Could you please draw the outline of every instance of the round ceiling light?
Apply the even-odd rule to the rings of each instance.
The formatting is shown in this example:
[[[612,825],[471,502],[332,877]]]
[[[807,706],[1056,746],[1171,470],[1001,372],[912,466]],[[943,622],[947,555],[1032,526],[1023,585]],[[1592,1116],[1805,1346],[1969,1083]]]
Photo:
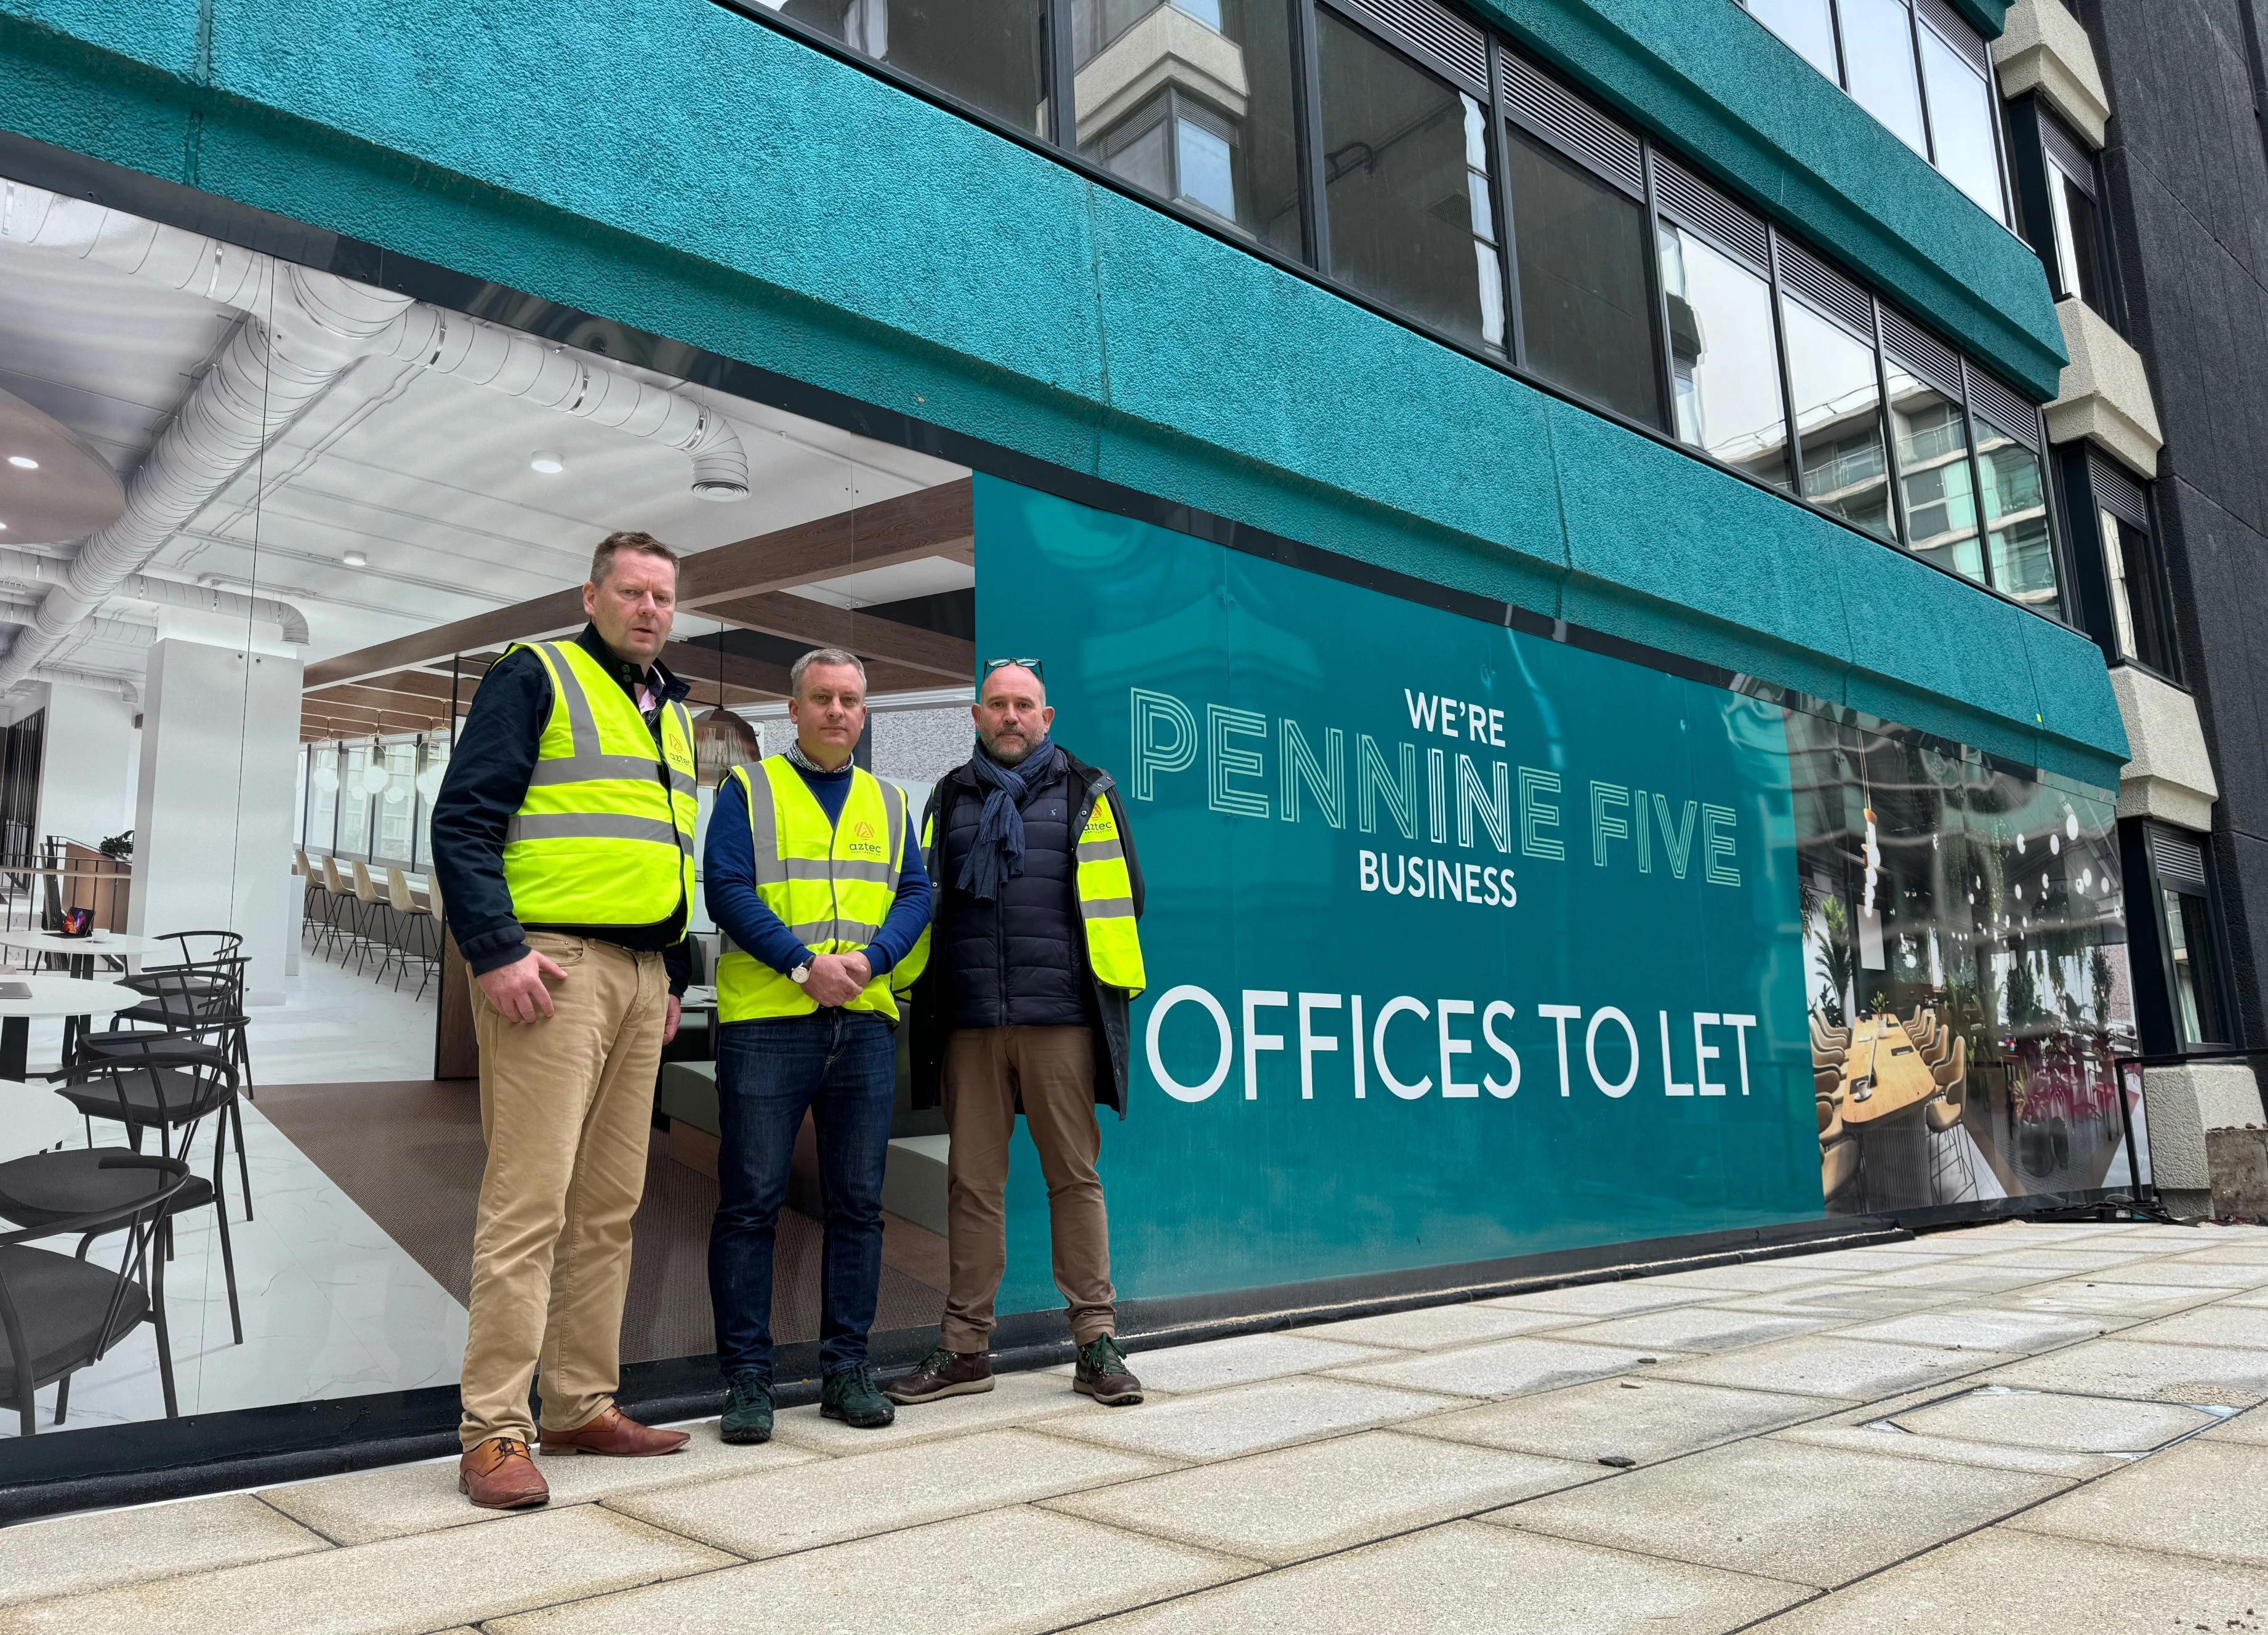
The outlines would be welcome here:
[[[557,453],[548,450],[538,450],[532,454],[530,460],[530,469],[543,475],[557,475],[564,470],[563,458]]]
[[[9,456],[8,462],[11,466],[26,470],[35,470],[39,468],[39,462],[34,459],[19,454]]]
[[[365,553],[359,551],[348,551],[342,556],[344,565],[353,568],[363,568],[368,566],[368,558]]]

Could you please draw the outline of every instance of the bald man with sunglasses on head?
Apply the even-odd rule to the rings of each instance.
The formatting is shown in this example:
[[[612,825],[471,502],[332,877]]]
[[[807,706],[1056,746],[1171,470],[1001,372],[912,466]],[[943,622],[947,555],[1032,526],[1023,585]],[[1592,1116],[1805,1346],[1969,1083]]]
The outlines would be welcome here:
[[[970,759],[934,789],[921,831],[936,904],[929,961],[912,994],[913,1105],[944,1108],[948,1126],[949,1291],[939,1344],[912,1373],[886,1384],[892,1400],[908,1405],[992,1388],[988,1343],[1005,1258],[1005,1192],[1016,1116],[1023,1114],[1049,1188],[1054,1271],[1079,1351],[1073,1388],[1108,1406],[1139,1403],[1143,1393],[1116,1344],[1106,1206],[1099,1175],[1098,1103],[1124,1114],[1130,1046],[1129,1004],[1145,983],[1136,923],[1144,891],[1125,813],[1111,777],[1055,744],[1041,660],[1017,657],[987,661],[973,716],[979,742]]]

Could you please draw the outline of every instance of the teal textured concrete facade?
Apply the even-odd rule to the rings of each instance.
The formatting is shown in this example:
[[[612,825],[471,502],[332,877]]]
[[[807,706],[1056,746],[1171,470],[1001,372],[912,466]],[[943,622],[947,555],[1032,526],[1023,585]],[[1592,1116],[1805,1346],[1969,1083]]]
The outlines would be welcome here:
[[[379,9],[343,0],[208,0],[204,5],[0,0],[0,128],[172,180],[729,356],[1029,454],[1399,571],[1739,669],[2096,783],[2112,783],[2126,749],[2098,652],[2082,638],[1432,342],[707,0],[653,0],[629,17],[597,0],[504,0],[473,9],[410,0]],[[1640,0],[1571,1],[1558,11],[1646,21]],[[1941,266],[1943,278],[2002,318],[2023,308]]]

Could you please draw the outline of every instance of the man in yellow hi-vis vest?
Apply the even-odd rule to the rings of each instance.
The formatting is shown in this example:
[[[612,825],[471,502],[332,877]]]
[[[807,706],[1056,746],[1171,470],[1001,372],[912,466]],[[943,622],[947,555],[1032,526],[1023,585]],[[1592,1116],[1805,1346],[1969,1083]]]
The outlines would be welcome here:
[[[797,1135],[807,1111],[815,1125],[825,1233],[821,1284],[821,1412],[858,1428],[880,1428],[895,1417],[868,1365],[866,1337],[876,1311],[882,1264],[881,1190],[895,1096],[897,991],[918,976],[932,897],[904,792],[853,762],[866,719],[864,666],[843,650],[815,649],[791,667],[789,712],[797,737],[784,753],[733,770],[719,787],[704,839],[704,901],[726,940],[718,965],[718,1204],[712,1225],[709,1269],[718,1356],[728,1393],[719,1432],[728,1443],[767,1441],[774,1421],[770,1317],[776,1222],[786,1198]]]
[[[634,1214],[642,1194],[659,1051],[674,1031],[689,965],[684,941],[691,903],[696,777],[685,684],[657,661],[673,624],[677,557],[650,534],[616,533],[599,545],[582,596],[590,623],[577,639],[516,644],[484,677],[457,740],[430,821],[434,866],[452,934],[472,968],[486,1161],[477,1211],[462,1395],[460,1487],[479,1506],[511,1509],[545,1503],[549,1487],[528,1455],[530,1383],[540,1369],[543,1450],[629,1455],[674,1453],[688,1437],[636,1425],[614,1406]]]
[[[1141,1388],[1117,1346],[1096,1104],[1126,1111],[1130,1003],[1145,983],[1138,931],[1144,887],[1124,809],[1111,777],[1057,747],[1039,659],[988,660],[973,715],[980,742],[970,760],[936,785],[923,825],[937,904],[927,974],[915,990],[912,1050],[915,1107],[944,1106],[950,1138],[947,1167],[949,1286],[939,1344],[912,1373],[888,1382],[889,1396],[904,1404],[991,1388],[988,1347],[1005,1262],[1005,1191],[1016,1116],[1023,1114],[1048,1185],[1055,1281],[1064,1297],[1078,1355],[1072,1386],[1107,1406],[1140,1402]]]

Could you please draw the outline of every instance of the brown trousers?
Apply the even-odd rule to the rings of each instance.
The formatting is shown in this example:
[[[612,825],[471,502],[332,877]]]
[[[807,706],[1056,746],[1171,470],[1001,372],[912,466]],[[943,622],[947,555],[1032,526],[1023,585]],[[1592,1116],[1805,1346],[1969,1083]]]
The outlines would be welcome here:
[[[566,981],[550,989],[555,1015],[528,1025],[507,1021],[474,983],[482,1123],[489,1151],[478,1204],[470,1298],[469,1338],[461,1374],[461,1442],[468,1448],[496,1435],[534,1440],[529,1409],[530,1382],[541,1366],[543,1425],[555,1431],[578,1428],[608,1407],[618,1381],[620,1330],[631,1258],[631,1223],[644,1187],[649,1131],[669,990],[662,956],[570,936],[530,932],[526,943],[563,968]]]
[[[1094,1063],[1091,1031],[1083,1027],[957,1029],[947,1038],[942,1075],[943,1101],[950,1137],[947,1175],[950,1284],[942,1326],[943,1345],[962,1353],[987,1350],[1005,1261],[1005,1194],[1019,1093],[1049,1190],[1054,1282],[1064,1297],[1074,1341],[1081,1345],[1115,1331],[1114,1291],[1109,1274],[1108,1232],[1103,1190],[1096,1171],[1101,1139],[1093,1098]]]

